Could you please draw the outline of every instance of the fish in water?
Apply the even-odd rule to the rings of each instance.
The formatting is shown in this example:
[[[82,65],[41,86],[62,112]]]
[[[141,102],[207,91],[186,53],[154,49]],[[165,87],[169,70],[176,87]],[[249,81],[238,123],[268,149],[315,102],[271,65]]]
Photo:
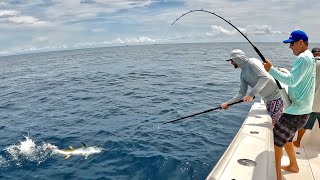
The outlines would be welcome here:
[[[83,146],[79,148],[73,148],[72,146],[68,146],[71,148],[66,150],[61,150],[57,148],[52,148],[52,152],[63,155],[65,155],[65,159],[71,158],[69,157],[72,155],[80,155],[84,156],[85,159],[87,159],[89,155],[99,153],[102,151],[102,148],[100,148],[96,146],[87,146],[85,143],[81,142]]]

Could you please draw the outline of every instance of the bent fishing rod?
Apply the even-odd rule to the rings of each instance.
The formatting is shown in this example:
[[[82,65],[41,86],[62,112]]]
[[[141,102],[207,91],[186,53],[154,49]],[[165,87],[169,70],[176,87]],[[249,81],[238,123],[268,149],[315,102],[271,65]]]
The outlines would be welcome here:
[[[180,19],[184,16],[190,13],[197,12],[203,12],[211,14],[221,19],[226,22],[239,32],[251,45],[256,52],[260,57],[264,63],[266,63],[266,59],[265,58],[259,50],[248,38],[248,37],[229,21],[215,13],[215,12],[208,11],[206,10],[201,9],[199,10],[191,10],[188,12],[183,14],[174,21],[171,25],[172,26]],[[279,89],[283,89],[279,82],[275,79],[276,82]]]
[[[222,109],[220,106],[215,108],[210,109],[200,112],[186,116],[176,119],[166,122],[161,123],[163,124],[166,124],[171,123],[185,119],[191,117],[205,113],[220,109]],[[244,99],[240,100],[236,102],[228,104],[228,106],[233,106],[231,105],[237,104],[245,101],[242,100]]]

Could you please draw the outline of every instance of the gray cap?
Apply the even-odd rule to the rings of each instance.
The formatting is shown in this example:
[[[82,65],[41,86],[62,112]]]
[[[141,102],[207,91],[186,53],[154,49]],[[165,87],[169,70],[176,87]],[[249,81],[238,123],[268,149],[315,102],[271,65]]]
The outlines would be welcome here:
[[[244,61],[248,61],[246,59],[245,53],[242,50],[238,49],[233,50],[230,54],[230,59],[229,59],[225,61],[229,61],[231,60],[237,64],[240,65],[244,63]]]
[[[240,49],[236,49],[232,51],[230,55],[231,59],[232,59],[240,57],[245,57],[245,53],[241,50]]]

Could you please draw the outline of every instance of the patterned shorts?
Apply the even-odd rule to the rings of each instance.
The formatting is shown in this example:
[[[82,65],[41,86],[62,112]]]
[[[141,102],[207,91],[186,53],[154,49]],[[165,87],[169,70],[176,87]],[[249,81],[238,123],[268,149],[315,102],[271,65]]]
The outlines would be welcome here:
[[[306,124],[310,114],[298,115],[292,115],[284,113],[283,113],[279,120],[274,126],[273,130],[274,138],[274,144],[279,147],[283,147],[284,146],[286,142],[292,142],[292,140],[295,135],[295,134],[299,129],[303,128],[305,124]]]
[[[267,102],[266,107],[269,115],[271,116],[272,120],[272,125],[274,125],[280,118],[283,112],[283,100],[280,98],[278,98],[278,99],[270,101]]]

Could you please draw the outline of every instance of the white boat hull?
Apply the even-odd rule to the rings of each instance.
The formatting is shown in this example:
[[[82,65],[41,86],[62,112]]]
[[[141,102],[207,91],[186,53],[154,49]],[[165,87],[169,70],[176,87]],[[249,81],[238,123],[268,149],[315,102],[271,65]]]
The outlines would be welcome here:
[[[206,179],[211,180],[272,180],[276,179],[275,168],[274,151],[272,125],[270,116],[267,113],[267,111],[263,102],[259,103],[254,103],[246,119],[233,140],[223,155]],[[294,173],[282,170],[283,180],[320,180],[320,132],[318,122],[316,122],[312,131],[307,130],[301,142],[301,148],[296,148],[297,156],[297,161],[300,169],[299,173]],[[289,160],[284,150],[284,156],[282,159],[282,165],[289,165]],[[246,159],[253,163],[253,165],[242,163],[238,159]],[[256,135],[255,132],[259,132]]]

